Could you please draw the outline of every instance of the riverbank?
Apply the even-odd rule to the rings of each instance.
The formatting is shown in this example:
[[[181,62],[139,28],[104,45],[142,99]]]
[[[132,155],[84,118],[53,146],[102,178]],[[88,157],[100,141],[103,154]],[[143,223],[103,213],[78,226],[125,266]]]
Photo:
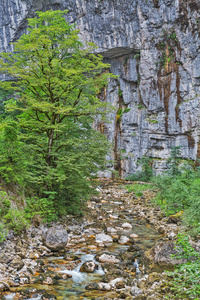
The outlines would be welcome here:
[[[129,192],[122,186],[129,183],[122,181],[116,181],[102,180],[97,183],[97,188],[100,194],[92,198],[87,204],[87,208],[84,217],[76,218],[67,215],[64,221],[53,224],[50,228],[40,224],[36,224],[31,227],[20,237],[10,233],[8,240],[1,245],[0,264],[0,287],[2,291],[7,290],[2,299],[115,299],[163,299],[169,288],[164,270],[172,268],[179,261],[170,258],[174,251],[174,242],[178,233],[182,229],[178,216],[166,217],[159,207],[151,203],[157,192],[151,184],[138,198],[134,192]],[[198,248],[200,243],[198,241],[194,247]]]

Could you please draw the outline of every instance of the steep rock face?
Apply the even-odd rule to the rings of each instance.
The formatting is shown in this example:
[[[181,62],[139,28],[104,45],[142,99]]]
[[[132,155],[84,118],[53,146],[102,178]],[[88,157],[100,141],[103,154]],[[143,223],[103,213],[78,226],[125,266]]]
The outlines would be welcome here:
[[[106,90],[102,92],[101,97],[115,105],[117,111],[110,116],[111,123],[107,124],[98,123],[97,127],[109,137],[114,143],[112,156],[117,162],[115,168],[123,175],[133,172],[137,168],[136,163],[138,158],[146,155],[154,158],[154,167],[158,172],[166,167],[162,160],[168,157],[172,146],[182,146],[182,157],[194,160],[200,157],[199,128],[199,121],[200,109],[199,105],[200,93],[200,4],[199,0],[68,0],[0,0],[1,9],[0,14],[0,51],[6,51],[12,49],[10,42],[18,39],[20,35],[26,31],[27,18],[34,16],[34,12],[38,10],[57,9],[68,9],[67,21],[75,22],[80,30],[80,39],[94,42],[98,47],[98,51],[104,55],[105,60],[111,64],[111,71],[120,77],[116,80],[111,80]],[[131,108],[128,112],[122,113],[125,108]]]

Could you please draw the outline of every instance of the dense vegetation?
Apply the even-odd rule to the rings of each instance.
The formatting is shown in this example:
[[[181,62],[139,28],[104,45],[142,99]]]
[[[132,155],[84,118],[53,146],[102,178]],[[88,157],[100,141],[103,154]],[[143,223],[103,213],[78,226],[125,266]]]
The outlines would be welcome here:
[[[139,180],[142,181],[151,182],[158,191],[155,201],[163,209],[164,209],[167,216],[178,213],[181,213],[183,221],[193,232],[193,233],[198,235],[200,232],[200,215],[199,211],[200,203],[200,168],[193,163],[180,159],[181,151],[180,147],[172,147],[171,154],[167,162],[168,170],[161,175],[153,176],[152,163],[152,159],[145,157],[142,158],[139,163],[142,167],[142,171],[128,176],[127,179],[135,181]],[[134,185],[133,187],[128,187],[129,190],[134,190],[138,193],[137,189],[148,189],[149,185],[138,186]]]
[[[168,171],[158,176],[153,176],[152,163],[152,159],[145,157],[142,158],[139,163],[143,169],[139,172],[131,175],[126,179],[137,181],[137,180],[149,182],[148,183],[129,185],[127,187],[128,191],[134,192],[137,197],[143,196],[143,190],[157,189],[157,196],[153,201],[165,211],[166,216],[174,215],[182,220],[182,225],[184,225],[184,232],[179,235],[177,241],[178,259],[185,259],[186,261],[175,268],[173,272],[168,273],[169,279],[170,292],[164,299],[199,299],[200,291],[200,253],[195,251],[191,244],[189,236],[191,235],[195,238],[200,235],[200,214],[199,210],[200,206],[200,168],[192,162],[185,161],[181,159],[181,147],[173,147],[171,150],[171,154],[167,162]]]
[[[93,190],[89,179],[100,169],[105,167],[105,156],[110,148],[105,136],[93,129],[94,117],[104,118],[110,108],[108,104],[101,101],[98,95],[113,75],[107,72],[109,65],[102,62],[102,56],[93,54],[95,47],[92,43],[81,43],[75,26],[68,24],[63,15],[68,11],[48,11],[46,12],[37,12],[37,17],[29,20],[28,34],[24,34],[14,45],[14,53],[2,53],[0,57],[0,73],[4,75],[7,80],[0,82],[0,107],[1,111],[0,118],[0,174],[2,187],[14,193],[16,199],[14,208],[10,197],[2,192],[0,196],[0,215],[4,222],[12,225],[16,230],[20,230],[33,215],[38,214],[47,221],[52,220],[66,212],[74,213],[80,210],[80,204]],[[23,212],[18,208],[23,206]],[[20,226],[16,224],[19,220]]]
[[[176,266],[175,270],[171,272],[166,272],[169,278],[170,288],[170,293],[164,299],[172,299],[176,300],[183,299],[193,299],[198,300],[200,295],[200,252],[195,251],[191,244],[187,235],[183,234],[179,234],[176,244],[176,248],[178,251],[178,253],[175,257],[181,260],[186,260],[186,262]]]

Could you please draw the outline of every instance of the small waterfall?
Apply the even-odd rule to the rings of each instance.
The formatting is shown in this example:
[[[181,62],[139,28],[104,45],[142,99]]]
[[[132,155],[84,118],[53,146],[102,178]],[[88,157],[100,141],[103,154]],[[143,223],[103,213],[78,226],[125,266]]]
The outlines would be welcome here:
[[[81,256],[81,262],[74,270],[70,270],[72,271],[66,269],[66,270],[61,271],[59,272],[64,273],[72,275],[72,279],[74,283],[78,284],[82,282],[87,280],[87,273],[80,272],[80,269],[83,264],[88,261],[93,261],[98,265],[98,269],[93,272],[96,274],[103,275],[105,274],[102,268],[99,263],[95,260],[95,255],[91,254],[86,254]]]
[[[12,294],[4,295],[4,298],[3,299],[9,300],[13,300],[13,299],[15,295],[15,293],[10,293]],[[28,300],[41,300],[42,299],[41,296],[40,294],[40,296],[32,298],[28,298]]]

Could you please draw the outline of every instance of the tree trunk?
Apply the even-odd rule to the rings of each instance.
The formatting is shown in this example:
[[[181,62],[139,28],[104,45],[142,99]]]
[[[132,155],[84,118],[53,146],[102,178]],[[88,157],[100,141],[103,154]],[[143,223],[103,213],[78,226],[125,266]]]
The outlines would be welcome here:
[[[50,167],[52,162],[52,158],[51,151],[52,153],[53,141],[54,131],[55,130],[51,129],[50,134],[48,136],[49,140],[48,141],[48,150],[47,159],[47,163]]]

